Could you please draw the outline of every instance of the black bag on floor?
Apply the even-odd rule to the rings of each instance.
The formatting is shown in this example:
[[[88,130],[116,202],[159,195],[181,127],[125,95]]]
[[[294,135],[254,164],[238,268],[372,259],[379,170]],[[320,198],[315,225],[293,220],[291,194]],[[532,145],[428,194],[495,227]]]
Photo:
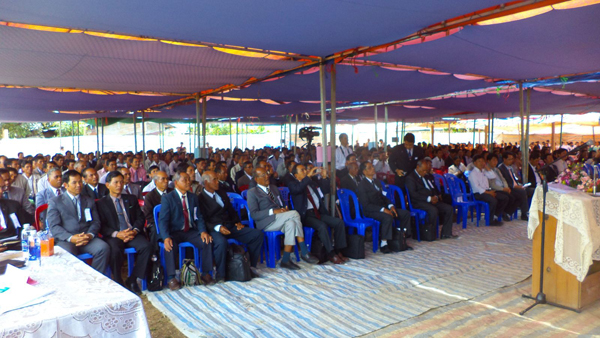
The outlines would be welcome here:
[[[234,281],[243,282],[248,281],[252,279],[250,265],[249,254],[245,251],[243,247],[235,244],[229,244],[227,252],[227,272],[226,281]]]
[[[354,234],[347,237],[347,247],[343,251],[343,256],[354,259],[365,259],[365,251],[364,238],[363,236]]]
[[[319,238],[318,236],[314,236],[311,243],[311,249],[310,247],[311,254],[319,260],[318,264],[322,264],[328,261],[328,257],[327,252],[322,242]]]
[[[407,250],[406,235],[405,237],[404,231],[393,230],[393,239],[386,242],[388,243],[390,250],[391,250],[395,252],[403,251]]]
[[[147,279],[147,287],[148,291],[161,291],[164,285],[163,285],[165,277],[164,275],[164,271],[159,259],[155,255],[151,264],[151,268],[148,274]]]
[[[436,235],[436,228],[434,225],[426,223],[427,224],[421,224],[420,227],[420,236],[422,241],[435,241],[437,236]]]

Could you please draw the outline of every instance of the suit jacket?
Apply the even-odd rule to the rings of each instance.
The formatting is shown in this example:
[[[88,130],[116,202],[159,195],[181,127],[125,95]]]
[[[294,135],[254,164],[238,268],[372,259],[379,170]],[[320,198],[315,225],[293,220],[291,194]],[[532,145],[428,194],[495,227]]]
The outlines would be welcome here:
[[[552,182],[555,181],[558,176],[558,169],[553,165],[551,166],[550,166],[546,172],[546,177],[548,182]]]
[[[200,207],[206,226],[210,231],[214,231],[214,226],[221,225],[230,230],[234,228],[236,223],[240,222],[237,211],[233,207],[227,194],[224,190],[220,189],[214,192],[220,197],[223,202],[224,206],[222,207],[217,203],[215,199],[211,198],[203,189],[199,195]]]
[[[47,222],[51,232],[57,240],[66,241],[73,235],[82,233],[88,233],[97,236],[100,229],[100,221],[96,206],[94,199],[84,196],[80,194],[81,219],[78,218],[78,214],[69,195],[66,193],[49,201],[49,206],[47,212]],[[86,221],[85,213],[85,209],[89,209],[92,217],[91,221]]]
[[[531,183],[530,187],[534,189],[535,189],[537,185],[537,181],[535,177],[535,173],[534,169],[531,164],[528,163],[528,182]]]
[[[154,208],[161,203],[162,196],[161,195],[156,188],[152,189],[145,197],[144,201],[144,205],[142,209],[147,222],[147,227],[154,227],[156,226],[154,218]],[[169,193],[172,189],[168,189],[165,193]]]
[[[275,220],[275,214],[269,215],[269,210],[274,209],[282,208],[283,205],[279,190],[276,186],[270,184],[270,189],[275,198],[275,203],[259,186],[249,189],[247,199],[249,209],[251,216],[255,223],[257,229],[261,230],[271,223]]]
[[[388,162],[391,170],[394,174],[397,168],[405,172],[406,176],[416,169],[417,161],[425,157],[423,148],[419,146],[415,145],[412,150],[412,156],[409,158],[407,149],[405,148],[404,144],[400,144],[392,149]]]
[[[35,207],[36,209],[42,205],[47,204],[48,204],[51,199],[58,196],[55,193],[53,188],[48,188],[41,191],[36,195],[35,203]],[[61,190],[61,195],[65,193],[66,193],[66,191],[63,186],[59,189]]]
[[[103,236],[108,238],[112,237],[112,233],[115,231],[120,231],[120,227],[116,207],[110,195],[107,195],[96,202],[101,225],[100,232]],[[145,220],[144,215],[139,205],[138,199],[134,195],[122,194],[121,197],[129,223],[132,227],[142,233],[144,228]]]
[[[323,197],[330,192],[330,179],[321,179],[316,182],[309,177],[307,175],[301,182],[296,179],[290,181],[288,187],[295,210],[299,213],[302,218],[304,218],[309,204],[307,188],[309,185],[317,197],[319,205],[319,214],[328,214],[327,204]],[[323,195],[322,197],[318,191],[319,187]]]
[[[295,180],[295,178],[291,173],[287,173],[282,177],[281,181],[282,179],[283,184],[287,187],[290,181]]]
[[[98,197],[97,198],[95,194],[91,187],[87,184],[84,185],[81,194],[94,200],[99,199],[109,194],[108,188],[103,184],[99,183],[98,184],[97,189],[98,193]]]
[[[27,212],[31,214],[32,215],[34,215],[35,211],[35,207],[34,206],[29,200],[29,198],[24,189],[12,186],[8,189],[8,194],[9,198],[8,199],[16,201],[20,203],[25,210]]]
[[[361,180],[359,176],[358,176],[354,178],[358,181],[355,181],[349,174],[347,175],[341,179],[340,185],[342,189],[347,189],[352,191],[356,194],[358,194],[358,186]]]
[[[431,189],[428,189],[422,179],[418,175],[415,170],[406,176],[406,188],[410,196],[411,202],[413,206],[418,209],[420,205],[431,204],[427,201],[429,197],[436,196],[441,196],[441,192],[437,188],[434,181],[430,180],[432,179],[425,174],[425,179],[429,182]]]
[[[366,178],[361,180],[358,186],[358,196],[359,202],[362,207],[362,209],[365,213],[373,213],[380,212],[381,209],[385,207],[386,208],[392,203],[387,197],[383,195],[383,188],[381,185],[380,181],[374,178],[372,183]],[[374,183],[379,189],[378,191],[375,187]]]
[[[227,181],[219,181],[219,190],[221,190],[225,192],[225,193],[229,192],[233,193],[237,193],[237,189],[235,187],[231,182]],[[200,194],[202,191],[201,189],[201,191]]]
[[[498,168],[500,172],[506,181],[510,189],[513,189],[514,187],[513,179],[511,177],[511,173],[507,167],[503,164],[498,167]],[[518,182],[518,178],[516,177],[514,177],[514,182]],[[533,186],[535,183],[534,181]]]
[[[142,199],[142,194],[141,187],[139,184],[135,184],[129,183],[128,185],[130,192],[130,194],[135,196],[138,200],[141,199]],[[126,193],[125,186],[123,189],[123,193]]]
[[[495,179],[488,179],[490,187],[494,190],[499,191],[503,190],[503,188],[508,187],[510,186],[504,177],[499,168],[495,167],[497,168],[492,168],[492,171],[499,177],[502,182],[502,187],[497,184]]]
[[[184,218],[182,201],[177,191],[175,190],[163,195],[161,199],[161,209],[159,217],[159,221],[160,237],[164,240],[170,237],[170,232],[182,231],[184,227]],[[207,231],[202,215],[199,209],[199,204],[197,195],[187,192],[188,212],[191,217],[190,227],[190,231],[198,231],[201,233]]]
[[[7,245],[9,250],[21,250],[20,236],[23,224],[34,224],[34,220],[32,216],[24,210],[20,203],[12,200],[0,199],[0,209],[6,225],[6,228],[0,231],[0,239],[4,239],[10,237],[17,236],[19,243]],[[15,214],[20,224],[19,228],[15,225],[10,216],[11,214]]]
[[[25,191],[25,195],[28,197],[32,195],[32,191],[30,187],[29,188],[29,183],[28,179],[23,176],[22,174],[18,174],[15,179],[15,180],[12,184],[12,186],[21,188]],[[35,181],[34,179],[34,183],[38,183]]]
[[[240,187],[245,185],[249,186],[251,181],[251,180],[245,173],[244,175],[240,177],[237,181],[237,186]]]

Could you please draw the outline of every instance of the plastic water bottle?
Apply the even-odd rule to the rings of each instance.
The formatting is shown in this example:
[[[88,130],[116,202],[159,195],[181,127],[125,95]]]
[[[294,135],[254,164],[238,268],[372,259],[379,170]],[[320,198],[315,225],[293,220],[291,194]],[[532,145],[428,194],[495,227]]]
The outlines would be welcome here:
[[[30,230],[30,233],[28,238],[29,242],[29,261],[38,261],[40,265],[41,263],[41,236],[34,230]]]
[[[29,238],[28,240],[29,235],[29,231],[30,225],[28,224],[24,224],[23,227],[21,234],[21,241],[23,258],[27,261],[29,258]]]

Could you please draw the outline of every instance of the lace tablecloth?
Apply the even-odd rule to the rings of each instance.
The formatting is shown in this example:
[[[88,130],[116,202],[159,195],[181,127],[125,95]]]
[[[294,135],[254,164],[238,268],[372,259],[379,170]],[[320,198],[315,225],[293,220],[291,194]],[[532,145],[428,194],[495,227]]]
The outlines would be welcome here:
[[[550,184],[547,196],[546,212],[557,219],[557,229],[555,245],[555,262],[565,270],[576,276],[579,281],[583,281],[593,260],[600,260],[600,197],[593,197],[587,194],[564,185],[556,184]],[[528,228],[528,235],[531,240],[536,229],[541,223],[538,213],[543,207],[543,192],[542,187],[538,186],[534,194],[530,210]]]
[[[55,290],[46,302],[0,315],[0,337],[20,338],[25,337],[151,337],[141,299],[134,294],[97,272],[85,263],[58,247],[55,247],[55,255],[48,258],[42,257],[42,266],[35,271],[28,267],[31,278],[39,283],[34,287]]]

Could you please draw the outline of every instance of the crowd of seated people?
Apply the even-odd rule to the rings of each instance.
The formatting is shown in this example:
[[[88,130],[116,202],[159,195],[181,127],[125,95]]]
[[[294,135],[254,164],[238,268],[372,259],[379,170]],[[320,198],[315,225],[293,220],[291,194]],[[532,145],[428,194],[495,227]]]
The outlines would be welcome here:
[[[25,156],[21,153],[14,159],[0,155],[0,238],[12,236],[19,230],[15,220],[22,224],[35,222],[51,231],[58,246],[75,255],[87,253],[93,256],[92,266],[103,274],[109,267],[115,281],[138,293],[141,280],[145,277],[151,257],[159,252],[158,242],[163,242],[168,286],[172,291],[182,287],[177,279],[176,246],[182,242],[190,243],[202,251],[202,266],[198,267],[202,284],[211,285],[225,280],[228,238],[243,243],[249,253],[252,276],[259,276],[257,267],[265,239],[263,231],[280,231],[284,234],[280,268],[294,270],[302,269],[291,257],[295,245],[303,262],[315,265],[319,260],[310,253],[305,236],[305,228],[310,228],[323,245],[327,260],[333,264],[345,264],[349,259],[342,254],[347,245],[345,221],[337,210],[330,210],[331,174],[315,161],[315,149],[266,148],[260,149],[211,149],[208,158],[196,158],[181,148],[166,151],[128,152],[87,153]],[[369,148],[348,145],[348,135],[341,134],[336,152],[335,171],[337,188],[355,193],[360,205],[351,205],[351,218],[359,215],[379,221],[379,249],[385,254],[396,252],[387,242],[411,231],[411,215],[408,205],[393,204],[385,185],[397,185],[409,197],[413,208],[426,212],[425,224],[440,224],[439,239],[457,238],[452,229],[455,211],[451,191],[439,186],[434,174],[451,174],[461,181],[474,199],[488,204],[491,218],[490,225],[500,226],[520,209],[522,221],[528,219],[529,203],[542,178],[536,169],[550,163],[547,180],[552,181],[572,162],[597,164],[600,157],[595,146],[568,158],[569,144],[554,150],[545,143],[531,143],[529,161],[523,164],[519,144],[496,144],[488,150],[485,145],[460,144],[446,145],[416,144],[414,134],[407,133],[400,145]],[[243,193],[247,201],[249,215],[255,227],[242,224],[248,215],[239,215],[229,196]],[[136,260],[131,276],[125,279],[121,275],[124,248],[135,248]],[[48,205],[37,221],[33,219],[35,210]],[[528,183],[521,178],[523,165],[528,172]],[[153,216],[157,205],[161,207],[158,220]],[[15,248],[13,246],[0,246],[0,251]],[[280,187],[287,187],[285,195],[280,192]]]

